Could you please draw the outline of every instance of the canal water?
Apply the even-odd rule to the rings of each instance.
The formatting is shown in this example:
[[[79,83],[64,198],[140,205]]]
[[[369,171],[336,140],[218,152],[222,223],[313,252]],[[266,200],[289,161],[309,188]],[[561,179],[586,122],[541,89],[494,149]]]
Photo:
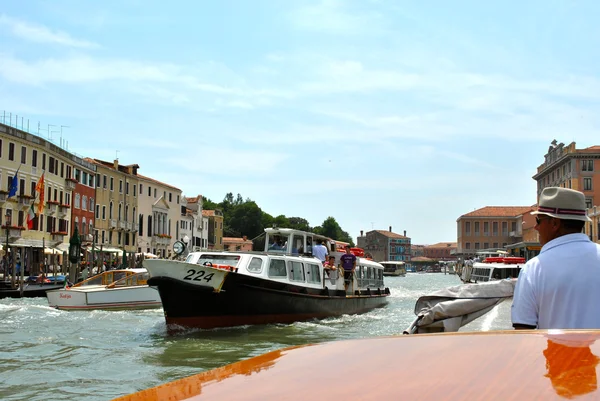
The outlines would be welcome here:
[[[48,308],[46,298],[14,299],[0,299],[0,400],[106,400],[261,354],[278,348],[309,343],[400,334],[414,319],[414,305],[417,297],[433,291],[460,283],[458,276],[435,273],[422,274],[410,273],[405,277],[386,277],[386,284],[392,293],[387,306],[362,315],[283,325],[248,326],[226,329],[182,331],[174,335],[167,333],[161,309],[141,311],[124,311],[120,312],[88,311],[66,312]],[[510,300],[501,304],[487,315],[465,326],[461,331],[484,331],[510,328]]]

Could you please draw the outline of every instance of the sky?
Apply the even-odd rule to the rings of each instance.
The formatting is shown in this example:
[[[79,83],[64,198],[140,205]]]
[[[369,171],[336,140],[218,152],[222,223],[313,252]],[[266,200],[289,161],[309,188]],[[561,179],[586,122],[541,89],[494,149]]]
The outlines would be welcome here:
[[[180,188],[186,196],[202,195],[218,202],[229,192],[254,200],[267,214],[304,217],[315,227],[331,216],[356,239],[361,230],[381,229],[407,234],[415,245],[456,240],[456,221],[461,215],[485,206],[524,206],[536,203],[535,173],[553,139],[582,148],[599,144],[600,55],[599,1],[461,1],[424,3],[395,0],[246,0],[198,1],[108,0],[101,2],[58,0],[4,0],[0,12],[0,118],[17,115],[27,128],[79,155],[140,166],[139,173]]]

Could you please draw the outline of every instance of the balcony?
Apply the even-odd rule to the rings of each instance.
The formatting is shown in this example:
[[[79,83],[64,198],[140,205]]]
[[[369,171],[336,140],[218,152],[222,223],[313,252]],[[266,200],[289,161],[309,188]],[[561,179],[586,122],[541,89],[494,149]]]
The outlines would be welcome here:
[[[138,223],[132,222],[132,231],[133,231],[137,232],[139,230],[138,225]]]
[[[53,241],[63,241],[65,235],[67,235],[67,232],[65,231],[54,231],[56,232],[51,232],[51,237]]]
[[[12,225],[7,227],[6,225],[2,225],[1,227],[3,231],[2,234],[6,236],[6,230],[8,230],[8,235],[10,240],[15,240],[21,237],[21,234],[24,229],[25,231],[25,228],[20,226],[16,226]]]
[[[196,231],[201,232],[203,231],[203,227],[200,225],[196,227]]]
[[[76,185],[78,182],[76,179],[72,178],[66,178],[65,181],[65,189],[68,190],[72,191],[75,190]]]
[[[127,225],[127,222],[122,220],[119,220],[119,230],[125,230]]]
[[[4,191],[0,191],[0,202],[5,202],[7,200],[8,196],[8,192]]]
[[[62,204],[58,205],[58,213],[63,216],[67,214],[70,208],[70,205],[65,204]]]
[[[126,222],[126,230],[128,231],[132,231],[132,222]]]
[[[51,213],[51,214],[56,212],[58,207],[58,202],[54,201],[49,201],[47,202],[48,208],[48,212]]]
[[[166,236],[163,234],[153,235],[153,242],[157,245],[169,245],[171,240],[172,239],[168,236]]]
[[[510,232],[509,233],[509,237],[520,237],[522,236],[522,232],[520,231],[512,231]]]
[[[113,230],[117,228],[117,220],[115,219],[110,219],[110,223],[108,224],[110,224],[109,229]]]
[[[34,198],[33,197],[29,195],[21,194],[22,195],[17,195],[18,199],[18,205],[21,207],[29,207],[31,203]]]

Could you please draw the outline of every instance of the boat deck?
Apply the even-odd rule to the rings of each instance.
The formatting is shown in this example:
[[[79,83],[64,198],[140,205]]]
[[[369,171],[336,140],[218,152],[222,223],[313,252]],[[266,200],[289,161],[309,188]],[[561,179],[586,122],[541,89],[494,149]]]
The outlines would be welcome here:
[[[406,399],[437,400],[551,400],[568,398],[587,399],[599,399],[596,374],[600,352],[600,331],[557,332],[535,331],[503,331],[499,332],[461,333],[402,336],[343,341],[296,347],[275,351],[120,398],[119,401],[198,400],[234,399],[239,400],[304,400],[308,399],[365,400]],[[398,373],[410,370],[411,380],[398,381]]]

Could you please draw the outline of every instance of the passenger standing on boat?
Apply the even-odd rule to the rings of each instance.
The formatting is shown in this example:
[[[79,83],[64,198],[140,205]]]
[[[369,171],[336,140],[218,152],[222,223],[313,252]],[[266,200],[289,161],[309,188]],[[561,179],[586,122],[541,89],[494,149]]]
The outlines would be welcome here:
[[[316,245],[313,247],[312,252],[313,256],[317,258],[323,263],[327,260],[328,252],[327,248],[323,245],[323,241],[321,239],[317,239],[316,241]]]
[[[356,266],[356,256],[351,253],[351,247],[348,245],[345,246],[346,253],[340,257],[340,262],[344,270],[344,275],[345,287],[347,288],[348,284],[353,278],[354,273]]]
[[[592,242],[582,230],[586,222],[592,222],[586,213],[585,197],[583,193],[575,190],[557,187],[546,187],[540,195],[538,210],[530,213],[537,216],[535,228],[539,234],[539,240],[542,247],[540,254],[527,262],[519,274],[514,293],[512,309],[512,321],[514,329],[600,329],[600,314],[595,309],[600,302],[600,245]]]

